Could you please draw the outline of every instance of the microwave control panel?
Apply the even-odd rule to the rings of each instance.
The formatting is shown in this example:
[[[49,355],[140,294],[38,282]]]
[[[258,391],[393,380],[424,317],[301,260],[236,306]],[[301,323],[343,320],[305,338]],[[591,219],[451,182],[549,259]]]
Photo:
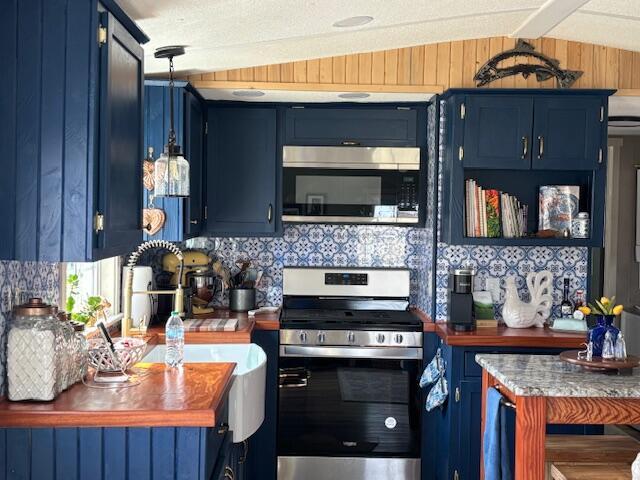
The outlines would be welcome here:
[[[345,272],[343,273],[325,273],[325,285],[368,285],[368,274],[364,273],[349,273]]]
[[[398,208],[401,210],[413,210],[418,208],[418,195],[417,180],[416,176],[410,175],[402,175],[400,189],[398,199]]]

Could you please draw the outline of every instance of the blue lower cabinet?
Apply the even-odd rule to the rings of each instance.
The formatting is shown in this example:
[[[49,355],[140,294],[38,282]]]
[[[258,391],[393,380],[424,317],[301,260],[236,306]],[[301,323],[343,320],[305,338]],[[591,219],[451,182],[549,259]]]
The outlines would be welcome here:
[[[276,435],[278,412],[278,361],[279,335],[278,331],[255,330],[252,335],[252,342],[257,344],[266,352],[267,360],[265,417],[264,422],[255,434],[248,439],[248,450],[245,468],[246,472],[246,478],[250,480],[275,480],[277,475],[277,439]]]
[[[475,354],[480,353],[495,353],[512,354],[516,353],[556,355],[563,349],[505,348],[479,347],[453,347],[442,344],[436,334],[425,334],[424,353],[425,364],[432,359],[437,347],[441,347],[443,357],[447,364],[446,377],[449,389],[449,397],[443,406],[430,412],[423,411],[422,462],[422,480],[477,480],[480,474],[482,394],[481,368],[475,361]],[[551,425],[547,427],[547,434],[602,434],[603,430],[601,426],[566,425]],[[514,462],[515,420],[515,412],[509,411],[507,415],[508,429],[512,437],[511,461]]]
[[[217,428],[186,427],[119,428],[10,428],[0,429],[0,449],[6,453],[0,456],[0,480],[196,480],[225,479],[224,466],[233,469],[233,456],[230,441],[232,435]],[[220,468],[223,472],[221,476],[213,476]],[[236,475],[236,480],[243,478]]]

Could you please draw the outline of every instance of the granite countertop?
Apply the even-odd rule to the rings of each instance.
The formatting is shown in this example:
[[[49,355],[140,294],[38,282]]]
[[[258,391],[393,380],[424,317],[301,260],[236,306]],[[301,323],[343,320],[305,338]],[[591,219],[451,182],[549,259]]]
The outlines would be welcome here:
[[[504,354],[478,354],[475,361],[509,390],[517,396],[574,397],[596,397],[625,398],[640,397],[640,369],[634,369],[632,374],[628,375],[609,374],[584,371],[578,366],[569,364],[560,360],[557,356],[545,355]]]

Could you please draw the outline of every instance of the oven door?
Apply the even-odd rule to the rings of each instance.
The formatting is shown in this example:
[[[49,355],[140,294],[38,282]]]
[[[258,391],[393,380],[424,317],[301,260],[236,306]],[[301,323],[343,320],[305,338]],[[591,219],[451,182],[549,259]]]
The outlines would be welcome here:
[[[279,380],[278,457],[361,457],[418,459],[420,450],[420,414],[418,382],[422,363],[422,348],[379,348],[280,346]]]
[[[419,149],[346,147],[284,147],[283,200],[283,220],[295,222],[366,223],[418,223],[418,217],[420,189],[419,180]]]

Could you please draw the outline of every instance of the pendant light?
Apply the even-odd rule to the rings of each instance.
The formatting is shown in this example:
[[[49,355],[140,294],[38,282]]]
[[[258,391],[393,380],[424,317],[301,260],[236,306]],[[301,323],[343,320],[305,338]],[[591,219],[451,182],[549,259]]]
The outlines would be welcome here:
[[[173,58],[185,54],[184,47],[180,46],[159,47],[154,54],[155,58],[167,58],[169,62],[169,73],[170,77],[169,86],[170,122],[167,143],[162,154],[155,162],[154,174],[155,180],[155,197],[188,197],[190,193],[190,181],[189,164],[182,154],[180,146],[176,144],[176,136],[174,126],[174,82],[173,75],[174,71]]]

